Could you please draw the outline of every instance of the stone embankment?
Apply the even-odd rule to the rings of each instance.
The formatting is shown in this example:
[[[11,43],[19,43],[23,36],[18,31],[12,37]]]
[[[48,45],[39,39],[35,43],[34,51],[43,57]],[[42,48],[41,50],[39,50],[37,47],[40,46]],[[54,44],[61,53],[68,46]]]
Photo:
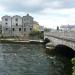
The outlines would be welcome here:
[[[41,40],[21,40],[9,39],[0,39],[0,43],[12,43],[19,44],[32,43],[32,44],[37,43],[38,44],[39,43],[43,43],[43,41]]]

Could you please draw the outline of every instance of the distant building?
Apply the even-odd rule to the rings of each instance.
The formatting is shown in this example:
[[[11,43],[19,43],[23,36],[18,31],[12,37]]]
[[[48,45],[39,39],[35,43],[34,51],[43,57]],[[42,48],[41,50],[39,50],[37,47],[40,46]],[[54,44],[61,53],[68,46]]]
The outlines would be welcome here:
[[[67,24],[69,25],[61,25],[60,28],[62,30],[67,31],[71,30],[70,31],[75,29],[75,25],[71,25]]]
[[[40,31],[43,32],[44,32],[44,26],[40,26]]]

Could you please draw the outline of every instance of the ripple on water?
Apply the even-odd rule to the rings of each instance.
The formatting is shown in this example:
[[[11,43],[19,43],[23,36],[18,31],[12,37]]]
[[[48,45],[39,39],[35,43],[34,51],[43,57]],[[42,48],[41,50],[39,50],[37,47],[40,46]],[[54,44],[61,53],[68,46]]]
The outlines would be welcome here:
[[[33,45],[30,44],[26,45],[12,44],[0,44],[0,60],[1,58],[0,63],[1,67],[0,65],[1,72],[0,70],[0,75],[48,75],[49,69],[48,71],[49,67],[49,63],[47,62],[46,55],[43,50],[43,49],[42,45],[38,45],[38,46],[33,44]]]
[[[64,73],[64,66],[63,62],[58,60],[56,56],[49,56],[45,54],[44,49],[42,45],[28,44],[23,45],[17,44],[0,44],[0,75],[67,75],[65,74]]]

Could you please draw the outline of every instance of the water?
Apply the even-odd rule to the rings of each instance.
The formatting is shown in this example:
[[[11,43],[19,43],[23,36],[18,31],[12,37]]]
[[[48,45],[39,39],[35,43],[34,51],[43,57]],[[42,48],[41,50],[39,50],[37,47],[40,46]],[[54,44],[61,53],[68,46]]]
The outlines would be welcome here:
[[[45,52],[45,50],[43,46],[44,45],[37,44],[39,45],[33,44],[27,44],[23,45],[19,44],[0,44],[0,75],[71,75],[67,73],[69,72],[67,70],[65,70],[69,67],[65,68],[66,64],[65,64],[66,62],[62,60],[64,58],[60,59],[60,57],[47,55]]]

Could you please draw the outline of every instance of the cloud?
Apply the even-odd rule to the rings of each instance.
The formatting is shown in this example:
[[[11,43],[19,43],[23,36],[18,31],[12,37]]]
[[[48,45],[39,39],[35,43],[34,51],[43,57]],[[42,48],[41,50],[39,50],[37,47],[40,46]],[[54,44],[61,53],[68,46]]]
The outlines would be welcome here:
[[[6,10],[7,11],[21,11],[25,12],[23,11],[30,12],[38,12],[43,10],[47,8],[58,9],[64,8],[62,9],[67,8],[75,8],[75,0],[0,0],[0,6],[3,6]]]
[[[37,12],[45,8],[43,7],[42,2],[45,0],[18,0],[20,1],[16,0],[3,0],[1,1],[0,2],[0,6],[3,6],[6,10],[7,11],[15,11],[28,12]]]
[[[75,24],[74,17],[75,19],[75,0],[0,0],[0,17],[4,15],[6,15],[6,14],[11,16],[16,15],[16,14],[22,16],[27,14],[25,13],[31,13],[31,14],[35,19],[37,21],[42,25],[49,27],[56,27],[58,25],[65,24],[69,24],[67,23],[71,24]]]
[[[75,25],[75,8],[69,8],[71,9],[64,8],[66,9],[59,9],[61,10],[57,9],[52,9],[48,8],[46,9],[45,9],[42,11],[37,15],[35,15],[35,18],[37,22],[38,20],[40,24],[43,25],[47,27],[56,28],[57,26],[70,24],[73,25]],[[48,12],[47,13],[47,11],[48,11]]]

